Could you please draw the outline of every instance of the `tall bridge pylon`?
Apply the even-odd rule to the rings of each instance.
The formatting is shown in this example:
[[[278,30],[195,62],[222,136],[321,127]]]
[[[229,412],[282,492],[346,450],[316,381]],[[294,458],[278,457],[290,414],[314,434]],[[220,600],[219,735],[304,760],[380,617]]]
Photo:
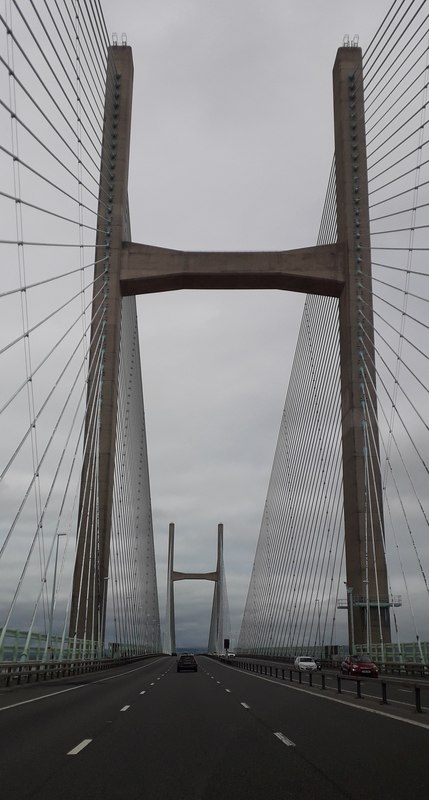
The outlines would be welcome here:
[[[375,389],[374,343],[366,152],[361,49],[357,47],[342,47],[338,51],[334,69],[334,101],[337,217],[338,239],[334,244],[275,252],[184,252],[129,241],[127,187],[131,110],[132,65],[131,48],[111,47],[110,58],[115,64],[117,82],[112,91],[111,81],[107,81],[103,163],[110,165],[108,173],[102,173],[100,192],[108,197],[108,215],[103,204],[98,223],[99,235],[96,264],[108,249],[109,265],[105,280],[105,297],[102,312],[106,332],[104,352],[104,386],[100,402],[98,474],[99,495],[97,509],[90,513],[81,494],[80,516],[71,629],[81,630],[84,623],[76,612],[77,575],[89,568],[90,559],[99,558],[94,601],[86,607],[105,608],[114,468],[121,300],[130,295],[184,289],[279,289],[338,297],[341,377],[342,435],[347,583],[357,597],[377,598],[377,603],[351,604],[349,616],[355,644],[366,643],[369,628],[372,641],[391,641],[390,622],[377,431],[377,407]],[[95,515],[99,520],[99,537],[92,549],[86,546]],[[367,352],[366,366],[369,389],[364,388],[362,380],[362,339]],[[82,488],[90,482],[88,476],[94,465],[84,462]],[[97,318],[100,300],[94,298],[93,320]],[[96,625],[95,616],[85,623],[87,629]],[[87,420],[87,439],[95,435]],[[174,608],[171,582],[169,608]]]
[[[185,573],[174,570],[174,542],[175,528],[174,523],[170,523],[169,531],[167,589],[166,623],[165,628],[165,642],[164,647],[166,652],[173,654],[176,650],[174,588],[174,581],[191,580],[206,580],[215,582],[208,646],[209,652],[221,653],[223,647],[224,636],[229,636],[229,620],[227,616],[227,601],[223,554],[223,524],[218,524],[217,563],[216,570],[208,573]]]

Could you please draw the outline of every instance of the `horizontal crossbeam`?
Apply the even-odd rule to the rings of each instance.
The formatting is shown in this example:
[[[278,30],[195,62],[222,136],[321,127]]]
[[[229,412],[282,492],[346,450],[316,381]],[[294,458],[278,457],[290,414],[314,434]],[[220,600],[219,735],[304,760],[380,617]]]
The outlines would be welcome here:
[[[205,573],[185,573],[176,571],[172,571],[172,581],[185,580],[206,580],[215,581],[215,582],[219,580],[219,576],[217,571],[213,572]]]
[[[188,252],[129,242],[123,242],[120,285],[123,296],[183,289],[278,289],[339,297],[344,284],[344,246],[340,244],[324,245],[285,251],[261,252]]]

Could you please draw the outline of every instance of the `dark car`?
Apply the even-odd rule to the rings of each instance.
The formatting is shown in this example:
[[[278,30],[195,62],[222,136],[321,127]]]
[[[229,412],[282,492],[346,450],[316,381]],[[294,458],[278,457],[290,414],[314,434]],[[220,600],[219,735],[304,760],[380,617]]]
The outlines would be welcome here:
[[[196,660],[194,656],[190,654],[182,654],[179,658],[177,662],[177,672],[186,671],[193,671],[198,672],[198,666]]]
[[[341,665],[341,672],[344,674],[360,676],[366,675],[373,677],[378,677],[378,668],[369,656],[368,654],[354,655],[347,656],[343,661]]]

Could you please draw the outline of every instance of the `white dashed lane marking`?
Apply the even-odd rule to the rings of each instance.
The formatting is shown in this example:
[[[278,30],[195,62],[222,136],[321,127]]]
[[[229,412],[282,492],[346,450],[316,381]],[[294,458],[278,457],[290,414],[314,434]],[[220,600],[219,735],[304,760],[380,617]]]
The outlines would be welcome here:
[[[250,709],[250,707],[247,703],[243,702],[241,702],[241,705],[246,709]]]
[[[231,693],[231,690],[228,689],[224,690],[228,693]]]
[[[127,711],[130,707],[130,705],[127,705],[120,709],[121,712],[123,712]]]
[[[279,732],[275,732],[274,735],[283,743],[287,746],[290,747],[295,747],[295,743],[286,737],[283,733]]]
[[[145,690],[144,690],[139,693],[142,695],[144,695],[145,694]]]
[[[91,743],[92,739],[84,739],[74,748],[67,753],[67,755],[76,755],[82,750],[90,743]]]

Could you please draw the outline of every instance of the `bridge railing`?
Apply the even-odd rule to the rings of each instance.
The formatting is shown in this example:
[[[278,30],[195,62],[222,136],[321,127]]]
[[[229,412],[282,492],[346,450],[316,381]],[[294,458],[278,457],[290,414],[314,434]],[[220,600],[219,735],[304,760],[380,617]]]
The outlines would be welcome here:
[[[42,682],[58,678],[70,677],[105,670],[120,665],[124,665],[161,655],[160,652],[137,656],[123,656],[112,658],[104,658],[50,661],[5,662],[0,665],[0,685],[11,686],[19,685],[23,683]]]
[[[429,658],[425,661],[382,661],[374,658],[374,661],[382,674],[395,674],[407,676],[413,676],[417,675],[421,677],[429,676]],[[289,656],[284,657],[280,656],[259,655],[240,653],[239,658],[259,660],[281,664],[285,665],[289,668],[293,668],[295,657]],[[322,669],[339,670],[342,659],[321,659],[316,656],[315,659]],[[231,663],[234,659],[230,659]]]
[[[14,629],[7,629],[3,638],[3,644],[0,650],[0,664],[12,662],[45,662],[53,660],[57,662],[109,658],[118,658],[124,656],[144,656],[153,650],[154,642],[140,645],[127,642],[110,642],[105,644],[101,642],[57,635],[51,635],[48,642],[48,634],[33,631],[30,635],[26,630]],[[4,630],[0,627],[0,634]]]

